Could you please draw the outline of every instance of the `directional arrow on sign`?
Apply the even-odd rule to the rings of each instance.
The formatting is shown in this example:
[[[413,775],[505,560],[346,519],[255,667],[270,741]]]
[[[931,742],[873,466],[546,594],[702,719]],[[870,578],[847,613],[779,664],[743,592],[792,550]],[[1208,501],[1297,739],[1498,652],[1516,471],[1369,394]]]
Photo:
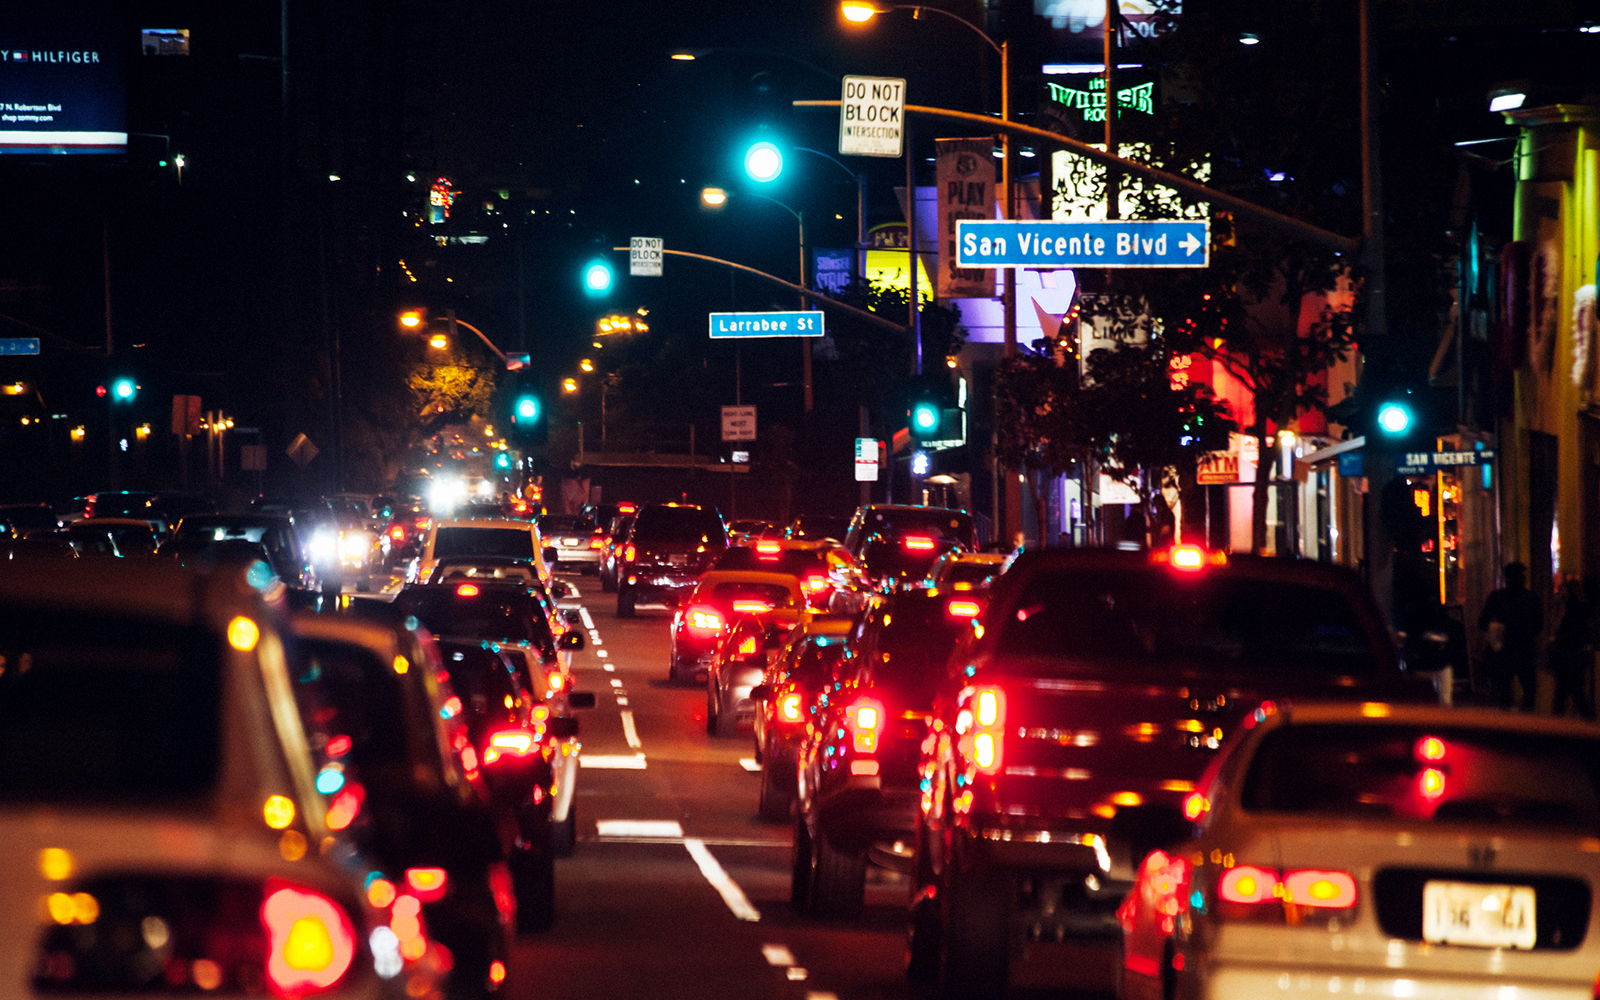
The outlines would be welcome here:
[[[1201,249],[1204,245],[1196,236],[1192,231],[1186,236],[1178,245],[1186,251],[1186,256],[1191,256],[1197,250]]]

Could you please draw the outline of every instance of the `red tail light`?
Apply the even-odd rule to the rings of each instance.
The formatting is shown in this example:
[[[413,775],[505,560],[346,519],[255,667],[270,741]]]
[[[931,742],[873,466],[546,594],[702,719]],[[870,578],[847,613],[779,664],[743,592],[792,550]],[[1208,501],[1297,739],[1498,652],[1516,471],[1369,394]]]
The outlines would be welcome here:
[[[603,548],[604,542],[604,538],[600,536],[591,537],[590,548],[595,549],[599,549]]]
[[[1287,870],[1282,879],[1285,901],[1307,907],[1348,909],[1355,906],[1357,899],[1357,890],[1354,878],[1345,871],[1307,870]]]
[[[878,750],[879,736],[885,722],[883,705],[874,699],[861,698],[847,708],[846,713],[848,726],[851,732],[853,749],[856,753],[871,754]]]
[[[1427,768],[1419,775],[1418,782],[1419,791],[1424,798],[1431,801],[1441,798],[1445,793],[1447,781],[1445,772],[1437,768]]]
[[[337,904],[313,891],[285,887],[270,892],[261,908],[260,917],[269,939],[267,975],[276,993],[283,997],[296,998],[334,986],[351,967],[356,952],[356,938],[349,918]]]
[[[761,541],[756,544],[755,548],[758,558],[769,559],[774,559],[778,558],[782,551],[782,547],[780,543],[775,541]]]
[[[966,705],[958,714],[957,731],[964,754],[982,773],[995,774],[1000,770],[1003,747],[1003,733],[1005,721],[1005,692],[998,687],[986,686],[972,690]]]
[[[565,676],[559,669],[548,671],[546,678],[547,688],[552,695],[559,692],[564,688],[566,679]]]
[[[826,589],[829,584],[828,578],[824,576],[814,575],[803,577],[800,584],[803,591],[809,594],[816,594]]]
[[[400,525],[394,525],[389,530],[389,536],[396,541],[403,541],[406,537],[406,529]]]
[[[748,656],[756,653],[758,648],[756,637],[752,635],[745,638],[739,646],[737,651],[738,655]]]
[[[934,538],[926,536],[907,536],[902,540],[906,549],[917,551],[932,551],[936,546],[936,542]]]
[[[1227,902],[1245,904],[1273,903],[1278,899],[1279,883],[1276,872],[1250,865],[1239,865],[1226,871],[1219,882],[1217,892],[1220,899]]]
[[[1208,566],[1222,566],[1227,564],[1227,553],[1223,551],[1208,551],[1200,546],[1190,545],[1177,545],[1168,549],[1158,550],[1151,554],[1151,561],[1160,564],[1165,564],[1177,570],[1188,572],[1198,571]]]
[[[732,610],[738,613],[753,614],[763,614],[772,611],[772,604],[763,601],[746,599],[733,601]]]
[[[1185,797],[1182,808],[1185,818],[1192,821],[1196,821],[1209,810],[1210,804],[1204,795],[1199,792],[1193,792]]]
[[[455,592],[457,596],[466,598],[479,596],[480,590],[479,585],[470,583],[463,583],[458,585]]]
[[[1415,749],[1416,756],[1422,761],[1438,761],[1444,758],[1446,751],[1444,742],[1437,737],[1427,736],[1418,740]]]
[[[625,562],[632,562],[635,560],[636,552],[636,548],[634,544],[629,544],[625,547],[623,557]]]
[[[702,606],[697,606],[689,609],[686,619],[688,626],[691,630],[712,633],[720,632],[723,626],[721,615],[713,608]]]
[[[788,722],[798,722],[801,718],[801,696],[797,693],[792,692],[785,695],[780,699],[778,713],[781,720]]]
[[[1174,548],[1171,554],[1171,564],[1178,569],[1196,570],[1202,568],[1205,563],[1205,553],[1196,546],[1181,545]]]
[[[345,785],[343,789],[334,799],[327,810],[325,820],[328,827],[334,830],[342,830],[348,828],[359,815],[364,803],[364,789],[359,783],[351,782]]]
[[[490,737],[490,751],[498,751],[497,756],[508,754],[519,756],[525,756],[533,750],[536,740],[527,730],[516,729],[497,732]],[[486,752],[485,759],[490,759]]]
[[[951,616],[962,618],[974,618],[981,612],[981,606],[975,601],[958,599],[950,602],[948,606],[948,611]]]
[[[406,885],[424,902],[430,902],[441,898],[446,890],[448,878],[446,870],[442,868],[413,868],[405,870]]]
[[[431,526],[431,519],[424,517],[417,517],[414,522],[417,530],[420,531],[427,531]]]
[[[636,504],[624,502],[619,504],[618,507],[619,513],[626,514],[635,514],[637,509]]]

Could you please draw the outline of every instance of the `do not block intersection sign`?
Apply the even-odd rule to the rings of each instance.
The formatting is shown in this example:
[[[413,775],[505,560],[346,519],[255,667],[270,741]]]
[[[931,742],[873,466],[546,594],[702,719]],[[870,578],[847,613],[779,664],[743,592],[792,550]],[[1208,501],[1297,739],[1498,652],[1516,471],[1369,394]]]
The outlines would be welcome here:
[[[1074,222],[986,220],[959,220],[956,228],[957,266],[1015,268],[1068,267],[1131,268],[1201,268],[1209,265],[1209,222],[1204,220],[1141,220]]]

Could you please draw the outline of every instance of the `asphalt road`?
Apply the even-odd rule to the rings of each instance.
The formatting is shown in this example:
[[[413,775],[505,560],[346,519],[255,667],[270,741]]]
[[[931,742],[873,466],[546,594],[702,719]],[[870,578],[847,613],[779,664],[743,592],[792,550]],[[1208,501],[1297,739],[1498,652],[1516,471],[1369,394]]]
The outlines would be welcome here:
[[[788,905],[791,829],[758,820],[752,741],[747,729],[731,740],[706,735],[704,688],[666,683],[669,611],[649,606],[630,621],[615,617],[615,601],[589,577],[575,577],[584,611],[589,643],[575,658],[575,689],[597,692],[597,708],[582,715],[582,769],[577,793],[579,842],[573,856],[557,863],[557,926],[548,932],[519,939],[508,981],[511,1000],[540,1000],[552,996],[581,1000],[667,1000],[718,997],[800,1000],[898,998],[921,1000],[931,992],[911,986],[902,975],[907,887],[901,875],[870,869],[866,911],[856,922],[824,922],[796,915]],[[1033,947],[1017,969],[1015,998],[1043,1000],[1094,995],[1063,988],[1068,981],[1106,981],[1111,956],[1051,945]]]

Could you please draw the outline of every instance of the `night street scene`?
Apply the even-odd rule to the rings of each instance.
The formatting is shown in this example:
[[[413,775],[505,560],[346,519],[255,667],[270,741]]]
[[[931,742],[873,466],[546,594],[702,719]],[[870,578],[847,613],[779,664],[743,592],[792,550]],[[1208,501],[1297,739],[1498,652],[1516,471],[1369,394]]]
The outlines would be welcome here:
[[[204,995],[292,1000],[1217,1000],[1345,996],[1406,1000],[1595,1000],[1600,985],[1600,7],[1584,0],[781,0],[745,4],[430,0],[52,0],[0,9],[0,374],[0,999]]]

